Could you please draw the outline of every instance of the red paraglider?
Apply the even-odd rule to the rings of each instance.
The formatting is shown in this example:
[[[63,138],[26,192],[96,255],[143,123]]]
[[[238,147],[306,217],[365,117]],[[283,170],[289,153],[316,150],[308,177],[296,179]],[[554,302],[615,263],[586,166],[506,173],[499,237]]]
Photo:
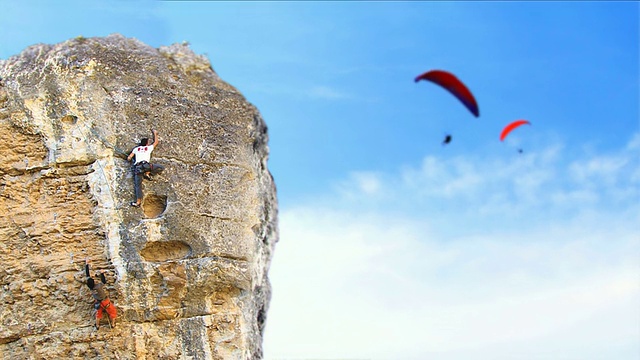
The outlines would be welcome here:
[[[454,75],[448,72],[440,70],[431,70],[420,75],[415,78],[415,82],[422,80],[427,80],[439,85],[446,89],[463,103],[472,114],[479,118],[479,110],[478,105],[473,95],[467,87]]]
[[[518,127],[526,124],[530,125],[530,122],[526,120],[517,120],[507,125],[502,131],[500,136],[500,140],[503,141],[509,134],[513,130]]]

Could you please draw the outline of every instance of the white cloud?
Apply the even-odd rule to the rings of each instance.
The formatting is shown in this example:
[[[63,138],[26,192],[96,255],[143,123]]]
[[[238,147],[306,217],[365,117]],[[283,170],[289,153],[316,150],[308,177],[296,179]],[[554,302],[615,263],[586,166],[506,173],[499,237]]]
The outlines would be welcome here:
[[[341,197],[347,199],[356,199],[364,196],[369,198],[374,197],[374,198],[384,196],[384,191],[387,189],[383,189],[384,181],[380,174],[372,172],[352,172],[347,180],[337,184],[335,188]]]
[[[339,186],[338,196],[326,194],[327,201],[282,210],[280,218],[281,239],[276,249],[270,273],[274,292],[268,316],[264,347],[266,359],[493,359],[636,359],[640,345],[640,228],[640,204],[632,199],[611,197],[617,192],[638,193],[638,183],[630,180],[630,174],[637,173],[639,161],[630,146],[616,153],[563,161],[559,146],[537,154],[527,154],[511,164],[498,159],[447,159],[427,157],[419,169],[405,169],[399,174],[356,172]]]
[[[570,229],[542,230],[536,233],[488,235],[442,242],[423,224],[376,215],[356,215],[325,209],[297,209],[281,214],[281,241],[278,245],[271,271],[274,292],[268,320],[265,345],[267,358],[317,358],[424,359],[435,353],[439,359],[497,359],[534,358],[557,359],[553,354],[544,354],[548,341],[570,359],[599,359],[617,346],[638,345],[639,294],[637,255],[640,244],[638,232],[621,226],[625,221],[609,223],[619,230],[615,233],[600,228],[572,225]],[[510,354],[500,354],[504,347],[512,347]],[[487,355],[479,358],[478,351]]]
[[[626,150],[631,151],[636,151],[640,150],[640,132],[638,132],[634,134],[632,138],[628,143],[626,147]]]

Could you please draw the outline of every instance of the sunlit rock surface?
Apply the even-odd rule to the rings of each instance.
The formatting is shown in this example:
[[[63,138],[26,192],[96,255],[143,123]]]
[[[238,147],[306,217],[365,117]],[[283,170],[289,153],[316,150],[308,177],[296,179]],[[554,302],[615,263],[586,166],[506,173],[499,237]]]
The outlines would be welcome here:
[[[0,62],[0,359],[261,359],[261,342],[270,293],[267,274],[277,235],[277,205],[274,182],[267,168],[267,128],[258,111],[234,88],[219,78],[206,58],[195,54],[185,45],[177,44],[157,49],[117,34],[102,38],[77,38],[55,45],[34,45],[15,56]],[[134,198],[132,174],[126,156],[142,137],[152,137],[151,129],[159,131],[160,141],[151,158],[166,168],[162,174],[143,184],[144,198],[141,209],[128,206]],[[83,266],[85,258],[91,259],[93,271],[106,271],[110,295],[118,310],[118,324],[112,331],[106,323],[95,331],[91,293],[84,283]]]

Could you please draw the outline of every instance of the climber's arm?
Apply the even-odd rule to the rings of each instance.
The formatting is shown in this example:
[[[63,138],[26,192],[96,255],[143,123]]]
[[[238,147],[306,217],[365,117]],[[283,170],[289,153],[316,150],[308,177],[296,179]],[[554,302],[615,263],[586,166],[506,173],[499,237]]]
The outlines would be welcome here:
[[[152,130],[154,137],[154,143],[152,144],[154,147],[155,148],[159,142],[158,134],[156,130],[154,130],[156,129]]]

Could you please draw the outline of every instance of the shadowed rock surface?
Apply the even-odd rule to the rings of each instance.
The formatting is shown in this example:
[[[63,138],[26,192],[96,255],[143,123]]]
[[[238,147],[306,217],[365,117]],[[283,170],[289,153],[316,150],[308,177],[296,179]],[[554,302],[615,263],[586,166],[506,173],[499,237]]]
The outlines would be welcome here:
[[[237,90],[219,78],[206,58],[195,54],[185,45],[176,44],[157,49],[117,34],[102,38],[78,38],[54,45],[37,44],[6,60],[0,60],[0,344],[0,359],[255,359],[262,358],[262,334],[271,291],[267,274],[277,235],[277,204],[274,182],[267,168],[267,128],[259,113]],[[126,156],[142,137],[152,137],[151,129],[158,129],[160,140],[151,160],[166,167],[164,172],[143,184],[144,199],[140,209],[127,205],[134,199],[132,174]],[[118,310],[118,325],[111,331],[105,322],[98,332],[94,328],[92,297],[84,282],[84,258],[91,258],[92,272],[106,271],[109,293]]]

